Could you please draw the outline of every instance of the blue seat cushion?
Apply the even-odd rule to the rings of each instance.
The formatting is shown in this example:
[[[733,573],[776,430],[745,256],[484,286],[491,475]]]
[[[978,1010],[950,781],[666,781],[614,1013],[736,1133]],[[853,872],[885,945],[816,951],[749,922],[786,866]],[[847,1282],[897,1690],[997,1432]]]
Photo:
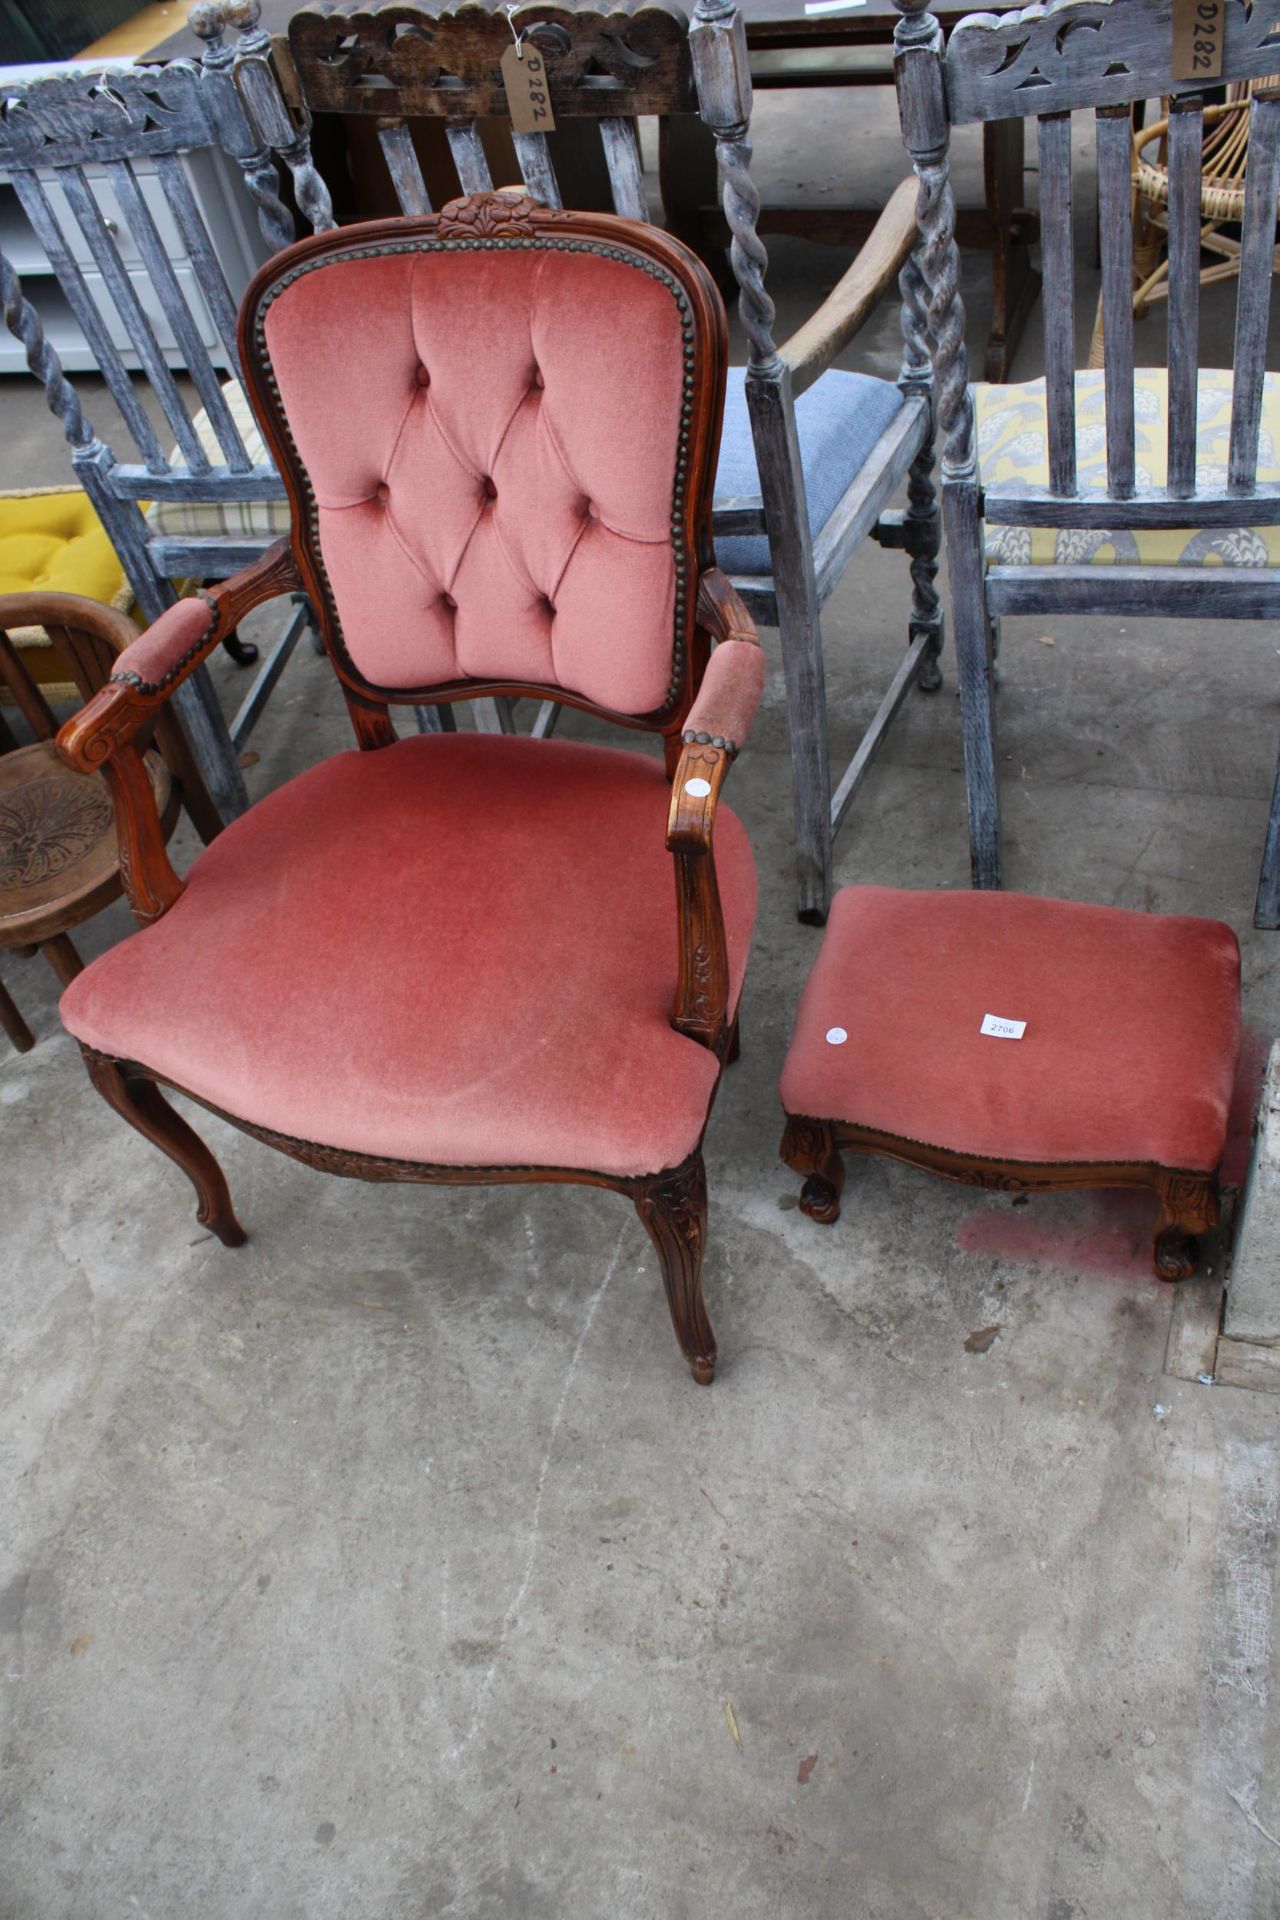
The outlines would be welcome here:
[[[895,384],[865,374],[828,370],[796,401],[796,422],[806,492],[810,533],[817,537],[876,444],[901,409],[904,399]],[[759,496],[760,486],[744,387],[745,368],[730,367],[728,374],[723,431],[715,489],[717,501],[738,496]],[[772,571],[768,543],[765,535],[727,535],[716,538],[716,560],[721,569],[730,574],[766,576]]]

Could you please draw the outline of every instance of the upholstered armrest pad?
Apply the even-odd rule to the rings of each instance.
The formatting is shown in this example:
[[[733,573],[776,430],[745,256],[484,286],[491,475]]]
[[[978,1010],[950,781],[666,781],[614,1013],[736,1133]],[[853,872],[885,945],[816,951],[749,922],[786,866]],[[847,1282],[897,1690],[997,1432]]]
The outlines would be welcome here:
[[[158,692],[179,676],[183,668],[199,650],[212,631],[217,615],[216,607],[206,598],[182,599],[167,610],[118,656],[112,675],[113,680],[126,681],[145,692]]]
[[[763,690],[765,667],[764,653],[757,643],[741,640],[726,640],[713,649],[698,695],[682,730],[684,740],[717,745],[735,754],[749,735]]]

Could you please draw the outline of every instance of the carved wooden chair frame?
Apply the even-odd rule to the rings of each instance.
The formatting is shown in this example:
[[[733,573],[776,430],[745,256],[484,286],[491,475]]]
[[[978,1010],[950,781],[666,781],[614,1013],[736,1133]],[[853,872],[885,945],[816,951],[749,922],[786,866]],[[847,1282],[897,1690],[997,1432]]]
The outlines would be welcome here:
[[[1174,72],[1168,0],[1054,0],[997,16],[977,12],[956,25],[946,43],[928,0],[893,0],[902,16],[895,31],[895,67],[903,132],[920,183],[918,256],[927,290],[943,460],[943,515],[962,713],[973,884],[990,889],[1002,884],[994,693],[999,620],[1003,613],[1113,614],[1118,617],[1275,618],[1280,614],[1280,567],[984,563],[983,522],[1066,529],[1223,529],[1280,524],[1280,486],[1257,480],[1280,164],[1280,95],[1254,92],[1241,240],[1229,457],[1225,483],[1198,484],[1196,453],[1204,95]],[[1049,486],[982,490],[966,354],[949,155],[951,125],[1033,116],[1038,119],[1044,309],[1056,319],[1045,335]],[[1170,94],[1168,485],[1142,487],[1135,462],[1131,103],[1159,94]],[[1077,474],[1071,198],[1071,113],[1088,106],[1096,110],[1104,333],[1107,487],[1081,492]],[[1225,0],[1221,80],[1262,79],[1275,69],[1280,0]],[[1280,928],[1280,776],[1278,769],[1255,906],[1255,925]]]
[[[281,592],[303,589],[311,596],[360,748],[374,752],[395,743],[390,706],[507,695],[562,702],[621,725],[661,735],[672,791],[667,836],[675,871],[678,983],[671,1024],[725,1064],[737,1056],[736,1010],[728,1006],[729,970],[712,842],[718,798],[739,743],[688,726],[713,641],[757,643],[752,622],[725,577],[711,565],[710,505],[727,348],[724,310],[710,275],[683,247],[652,227],[615,218],[550,211],[520,195],[467,196],[435,214],[319,233],[267,265],[250,288],[241,311],[241,351],[251,393],[290,498],[294,529],[255,565],[200,596],[209,610],[205,629],[156,682],[122,672],[62,730],[57,744],[71,766],[102,769],[112,786],[128,896],[139,922],[155,921],[179,899],[184,885],[169,862],[135,743],[179,685],[253,607]],[[463,680],[390,692],[366,681],[348,654],[318,543],[309,485],[274,394],[259,327],[265,303],[280,283],[334,257],[425,247],[513,247],[584,248],[646,265],[668,284],[682,312],[687,367],[672,534],[678,557],[674,674],[664,707],[643,717],[611,711],[565,689],[516,681]],[[436,1165],[376,1157],[271,1132],[177,1088],[241,1130],[310,1167],[369,1181],[438,1183],[575,1182],[612,1188],[632,1199],[657,1249],[676,1334],[697,1381],[709,1383],[717,1350],[700,1291],[707,1194],[700,1144],[680,1166],[628,1179],[583,1168]],[[199,1219],[229,1247],[244,1241],[222,1172],[210,1151],[163,1097],[161,1077],[145,1066],[83,1048],[90,1077],[106,1101],[181,1167],[197,1190]]]
[[[735,0],[697,0],[691,18],[665,0],[610,11],[537,0],[512,12],[473,3],[436,11],[404,1],[340,8],[319,0],[292,13],[287,34],[272,42],[256,21],[259,0],[240,0],[231,13],[246,26],[236,51],[237,83],[262,136],[292,169],[298,206],[316,228],[334,224],[332,200],[314,165],[308,133],[310,110],[372,116],[401,209],[415,215],[431,205],[411,135],[414,118],[442,118],[463,192],[485,191],[493,185],[476,118],[508,114],[498,60],[518,30],[544,57],[557,116],[594,118],[600,126],[615,212],[648,220],[634,115],[697,113],[714,135],[722,206],[731,235],[730,260],[749,349],[746,390],[760,482],[758,495],[717,501],[712,525],[719,535],[768,536],[771,571],[734,577],[734,586],[753,619],[779,627],[790,731],[799,916],[820,924],[829,909],[834,841],[897,712],[913,688],[936,690],[944,631],[936,578],[941,531],[935,488],[932,388],[923,278],[913,256],[915,185],[908,179],[897,189],[857,258],[816,311],[781,345],[773,337],[775,307],[765,287],[767,253],[756,229],[761,202],[750,172],[752,89],[744,20]],[[898,384],[906,403],[882,435],[817,537],[810,533],[794,403],[831,366],[866,322],[901,271],[903,355]],[[911,595],[905,654],[845,771],[833,783],[826,708],[821,609],[865,538],[906,554]],[[547,138],[537,132],[513,136],[525,189],[552,208],[562,203]],[[905,480],[909,497],[905,511],[889,504]],[[555,710],[544,708],[533,731],[548,731]],[[435,50],[440,34],[448,37],[448,59]]]

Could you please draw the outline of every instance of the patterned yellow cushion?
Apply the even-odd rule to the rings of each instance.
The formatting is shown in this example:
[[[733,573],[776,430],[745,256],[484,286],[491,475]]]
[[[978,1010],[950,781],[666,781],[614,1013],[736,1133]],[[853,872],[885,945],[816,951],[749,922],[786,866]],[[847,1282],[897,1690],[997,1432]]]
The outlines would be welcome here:
[[[238,538],[264,537],[272,540],[291,531],[288,501],[278,501],[229,503],[159,501],[153,504],[148,515],[152,532],[163,536],[190,538],[228,536]],[[239,381],[224,382],[223,392],[249,458],[256,464],[269,461],[268,452]],[[193,421],[199,441],[215,464],[225,464],[225,457],[204,409],[196,414]],[[177,452],[171,458],[176,465],[179,458]]]
[[[1042,565],[1088,563],[1255,566],[1280,565],[1280,527],[1112,531],[1015,527],[986,524],[987,562]],[[1020,385],[974,385],[980,477],[988,493],[1048,485],[1045,384],[1042,379]],[[1167,478],[1167,374],[1163,368],[1139,368],[1135,375],[1135,464],[1138,487],[1163,487]],[[1225,369],[1202,369],[1198,377],[1197,476],[1199,486],[1225,487],[1233,378]],[[1080,491],[1106,492],[1106,442],[1103,371],[1076,374],[1077,455]],[[1258,481],[1280,482],[1280,375],[1266,374],[1258,462]]]
[[[134,599],[120,562],[96,512],[82,490],[42,489],[0,495],[0,593],[62,592],[79,594],[128,612]],[[9,637],[23,652],[27,668],[53,699],[70,698],[75,692],[62,661],[40,626],[10,630]]]

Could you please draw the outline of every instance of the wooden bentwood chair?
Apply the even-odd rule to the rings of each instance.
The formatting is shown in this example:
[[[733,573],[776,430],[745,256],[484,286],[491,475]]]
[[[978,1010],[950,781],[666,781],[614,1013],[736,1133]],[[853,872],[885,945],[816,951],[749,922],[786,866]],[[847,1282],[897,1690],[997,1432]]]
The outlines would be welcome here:
[[[81,778],[61,765],[54,744],[56,716],[10,637],[32,627],[44,631],[68,678],[87,701],[106,685],[120,655],[137,637],[137,629],[126,614],[77,594],[44,590],[0,595],[0,681],[32,737],[24,743],[0,709],[0,950],[25,958],[41,951],[64,986],[77,976],[82,964],[69,932],[118,898],[126,888],[112,820],[113,770]],[[133,760],[150,780],[154,806],[165,838],[173,831],[182,799],[205,839],[212,839],[222,827],[172,711],[156,715],[156,748]],[[0,1025],[18,1051],[27,1052],[36,1041],[16,1005],[0,983]]]
[[[681,244],[637,222],[544,210],[523,196],[480,195],[454,201],[437,215],[370,223],[306,239],[274,257],[247,289],[239,339],[253,409],[290,493],[292,533],[252,568],[165,613],[119,660],[110,684],[58,736],[70,765],[115,769],[129,898],[145,929],[86,968],[61,1004],[99,1092],[191,1177],[203,1221],[230,1247],[245,1239],[217,1162],[158,1090],[167,1084],[304,1164],[378,1182],[580,1181],[631,1197],[658,1250],[676,1333],[697,1381],[711,1381],[717,1351],[700,1295],[707,1198],[700,1144],[723,1063],[732,1056],[755,901],[754,863],[742,826],[716,801],[760,698],[764,663],[748,615],[711,561],[710,502],[725,379],[725,314],[709,274]],[[223,633],[264,597],[301,587],[310,594],[359,742],[279,788],[232,823],[181,882],[170,868],[133,743]],[[552,699],[662,738],[666,760],[597,746],[481,733],[430,733],[397,740],[391,708],[482,696]]]
[[[516,37],[543,62],[557,131],[513,133],[514,162],[531,197],[558,208],[591,173],[587,161],[603,152],[605,189],[618,215],[649,219],[635,116],[656,116],[661,130],[698,114],[715,137],[722,204],[749,363],[730,369],[713,519],[717,559],[755,620],[778,628],[790,730],[799,916],[823,922],[831,894],[833,841],[897,712],[913,688],[938,689],[943,628],[936,578],[941,528],[933,479],[933,416],[922,280],[913,260],[915,182],[903,181],[843,279],[787,341],[775,343],[765,248],[755,228],[761,200],[750,174],[752,90],[743,14],[732,0],[699,0],[690,17],[664,0],[621,10],[550,4],[432,8],[391,0],[388,5],[301,7],[275,45],[278,88],[264,30],[245,31],[235,53],[238,85],[264,138],[292,168],[298,204],[316,227],[333,224],[334,212],[316,172],[307,135],[310,113],[339,116],[350,129],[376,131],[395,199],[406,214],[426,213],[433,204],[420,152],[446,147],[434,164],[456,173],[462,194],[493,185],[479,122],[510,114],[499,62]],[[867,538],[906,554],[911,588],[904,655],[846,768],[831,777],[821,610]],[[833,368],[900,274],[903,352],[896,380]],[[567,138],[576,181],[555,172]],[[233,9],[238,20],[257,15],[257,0]],[[890,504],[906,482],[906,508]]]
[[[992,665],[1001,614],[1054,613],[1151,617],[1276,619],[1280,606],[1280,376],[1265,371],[1280,169],[1280,95],[1255,92],[1251,102],[1233,357],[1227,370],[1198,367],[1204,100],[1173,75],[1169,0],[1056,0],[1015,13],[971,15],[954,28],[946,45],[926,0],[897,0],[896,63],[902,126],[921,183],[920,222],[943,456],[943,514],[962,711],[973,881],[980,888],[1002,884]],[[948,161],[950,126],[1032,115],[1038,124],[1046,377],[1024,386],[969,387]],[[1131,108],[1134,101],[1168,93],[1168,368],[1134,368]],[[1071,114],[1096,109],[1105,372],[1074,371]],[[1280,35],[1280,0],[1225,0],[1221,82],[1244,82],[1273,72]],[[1277,777],[1254,919],[1259,927],[1280,927],[1280,781]]]

